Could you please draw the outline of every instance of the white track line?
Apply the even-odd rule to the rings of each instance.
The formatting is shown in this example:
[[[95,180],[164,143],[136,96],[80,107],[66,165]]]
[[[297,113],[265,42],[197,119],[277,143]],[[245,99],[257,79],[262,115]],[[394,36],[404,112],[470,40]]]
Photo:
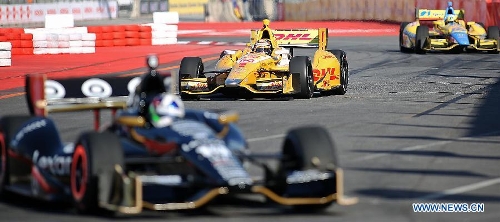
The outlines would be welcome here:
[[[477,137],[488,136],[498,134],[500,134],[500,131],[495,131],[483,134],[473,137],[460,137],[460,138],[443,141],[426,144],[407,147],[406,147],[392,151],[393,152],[374,154],[368,155],[351,160],[350,162],[354,162],[370,160],[388,156],[395,154],[395,153],[412,151],[426,149],[435,146],[443,145],[458,141],[469,140],[474,139]],[[286,136],[285,134],[276,134],[278,135],[274,135],[263,137],[259,137],[247,139],[247,142],[254,142],[268,140],[273,139],[282,138]]]
[[[475,190],[494,185],[500,183],[500,177],[498,178],[491,179],[476,183],[463,186],[454,188],[452,189],[446,190],[428,195],[423,196],[416,199],[427,200],[438,199],[442,197],[454,195],[471,191]]]
[[[487,133],[483,134],[473,137],[462,137],[455,139],[437,142],[421,145],[419,145],[398,149],[391,152],[375,154],[368,155],[351,160],[351,162],[370,160],[378,158],[392,155],[396,153],[403,152],[419,150],[426,149],[435,146],[443,145],[451,143],[457,141],[469,140],[473,139],[477,137],[488,136],[500,133],[500,131],[494,131]]]
[[[278,135],[273,135],[264,137],[260,137],[247,139],[247,142],[253,142],[267,140],[279,138],[281,138],[285,137],[285,134],[276,134]]]

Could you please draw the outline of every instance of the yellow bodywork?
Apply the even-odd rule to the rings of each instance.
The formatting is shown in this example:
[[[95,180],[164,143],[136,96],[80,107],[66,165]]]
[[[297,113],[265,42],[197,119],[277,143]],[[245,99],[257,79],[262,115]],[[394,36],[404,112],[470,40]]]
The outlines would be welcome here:
[[[312,70],[315,88],[318,91],[325,91],[335,89],[340,86],[340,63],[334,54],[326,50],[328,38],[328,31],[326,28],[310,29],[272,30],[269,26],[269,20],[265,19],[263,22],[263,28],[256,30],[251,30],[250,41],[244,49],[234,50],[225,50],[225,54],[218,60],[212,75],[208,74],[206,78],[197,78],[181,79],[181,90],[182,94],[200,95],[208,94],[212,94],[220,91],[224,93],[228,91],[243,89],[254,94],[295,94],[300,92],[300,85],[296,82],[294,83],[289,70],[289,65],[282,59],[291,59],[291,53],[287,54],[287,48],[317,48],[314,54],[311,58]],[[259,39],[270,39],[273,51],[270,56],[263,53],[252,52],[252,47]]]
[[[448,38],[452,30],[459,28],[463,29],[468,36],[470,45],[466,48],[475,49],[481,51],[500,51],[499,40],[495,39],[487,39],[487,32],[483,26],[473,21],[467,22],[464,21],[464,10],[455,10],[455,14],[457,18],[455,25],[446,25],[444,21],[446,10],[436,10],[420,9],[416,11],[416,21],[409,23],[402,31],[401,47],[410,48],[415,48],[415,44],[417,28],[427,21],[431,22],[432,27],[429,31],[429,36],[426,42],[427,42],[423,50],[449,51],[460,45]]]

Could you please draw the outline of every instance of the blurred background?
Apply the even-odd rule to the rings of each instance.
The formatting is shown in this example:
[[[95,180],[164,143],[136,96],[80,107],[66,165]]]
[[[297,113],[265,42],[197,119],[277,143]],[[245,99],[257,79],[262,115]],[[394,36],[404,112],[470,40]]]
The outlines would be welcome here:
[[[167,11],[178,12],[181,20],[187,21],[232,22],[258,21],[265,18],[282,21],[303,21],[358,20],[398,22],[415,20],[415,8],[444,9],[447,5],[448,0],[0,0],[0,25],[25,24],[41,22],[44,15],[70,13],[75,14],[75,20],[124,19],[135,19],[149,16],[155,12],[163,12]],[[481,22],[487,26],[500,24],[500,0],[452,0],[454,8],[465,10],[466,20]],[[88,14],[101,12],[100,16]]]

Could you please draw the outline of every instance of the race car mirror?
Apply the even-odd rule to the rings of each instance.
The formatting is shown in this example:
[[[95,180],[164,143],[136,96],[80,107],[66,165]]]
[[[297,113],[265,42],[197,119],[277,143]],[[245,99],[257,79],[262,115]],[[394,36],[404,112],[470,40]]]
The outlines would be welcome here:
[[[152,69],[156,69],[158,66],[159,60],[158,62],[158,57],[155,55],[149,55],[147,58],[147,63],[149,68]]]
[[[225,112],[220,114],[218,120],[219,118],[219,123],[224,124],[226,124],[238,121],[239,119],[239,114],[236,112]]]

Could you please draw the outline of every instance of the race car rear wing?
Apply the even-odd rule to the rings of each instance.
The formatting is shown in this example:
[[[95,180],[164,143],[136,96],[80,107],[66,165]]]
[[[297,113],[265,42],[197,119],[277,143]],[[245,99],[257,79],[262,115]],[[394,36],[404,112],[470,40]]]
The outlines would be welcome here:
[[[416,9],[416,19],[422,21],[430,21],[443,20],[447,12],[447,10],[438,10],[420,9]],[[458,20],[464,20],[464,10],[454,10],[454,14],[456,15]]]
[[[26,75],[25,83],[26,96],[28,107],[31,115],[45,116],[49,113],[56,112],[63,112],[87,110],[100,109],[113,109],[124,108],[126,104],[126,99],[130,91],[129,89],[134,88],[140,81],[139,77],[110,77],[88,78],[75,78],[53,79],[47,79],[47,75]]]
[[[276,29],[272,31],[276,40],[277,45],[281,47],[292,48],[317,48],[325,50],[327,46],[328,42],[328,28],[320,28],[318,29]],[[262,30],[251,30],[251,42],[253,43],[258,40]]]

